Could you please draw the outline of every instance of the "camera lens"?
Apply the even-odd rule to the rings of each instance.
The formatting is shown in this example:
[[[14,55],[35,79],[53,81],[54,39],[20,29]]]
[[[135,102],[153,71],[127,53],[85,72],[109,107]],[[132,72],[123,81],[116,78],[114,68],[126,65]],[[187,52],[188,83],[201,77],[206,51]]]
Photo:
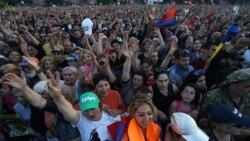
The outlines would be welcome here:
[[[106,63],[103,61],[99,61],[99,62],[100,65],[104,65]]]

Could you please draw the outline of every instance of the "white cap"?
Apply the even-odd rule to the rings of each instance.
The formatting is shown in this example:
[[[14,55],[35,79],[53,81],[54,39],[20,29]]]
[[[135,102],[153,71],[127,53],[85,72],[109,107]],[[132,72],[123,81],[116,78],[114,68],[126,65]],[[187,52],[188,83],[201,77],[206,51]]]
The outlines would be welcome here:
[[[48,82],[50,81],[46,80],[43,80],[38,82],[33,86],[33,90],[38,93],[40,94],[45,93],[49,92],[48,91]]]
[[[5,59],[3,60],[7,61],[7,58],[5,56],[1,55],[0,54],[0,59]]]
[[[209,139],[209,138],[197,125],[194,119],[188,115],[184,113],[178,112],[174,113],[173,113],[171,117],[171,122],[170,124],[172,128],[174,131],[175,132],[179,134],[185,139],[188,141],[208,141]]]
[[[82,23],[82,27],[86,35],[92,35],[92,31],[93,23],[89,18],[87,18],[83,20]]]

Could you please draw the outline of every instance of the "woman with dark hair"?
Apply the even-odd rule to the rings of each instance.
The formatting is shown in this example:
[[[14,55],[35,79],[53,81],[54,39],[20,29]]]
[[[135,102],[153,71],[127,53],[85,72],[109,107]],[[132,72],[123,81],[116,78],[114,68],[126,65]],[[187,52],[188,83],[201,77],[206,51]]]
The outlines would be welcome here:
[[[197,88],[197,93],[196,91],[197,96],[197,100],[198,104],[197,102],[198,106],[200,104],[202,104],[203,98],[205,94],[207,91],[206,80],[205,73],[206,72],[202,69],[198,70],[195,70],[189,73],[189,74],[185,80],[185,83],[191,83],[195,84],[195,85]]]
[[[172,113],[177,112],[182,112],[188,114],[194,118],[195,119],[197,118],[198,114],[197,107],[198,109],[197,100],[197,89],[195,84],[191,83],[186,83],[181,87],[180,92],[180,96],[181,98],[172,102],[172,103],[169,110],[169,115],[172,115]]]
[[[178,89],[176,85],[169,83],[169,78],[166,71],[162,70],[158,70],[156,69],[154,73],[154,78],[156,83],[152,86],[153,94],[153,102],[156,106],[156,107],[167,115],[168,115],[168,110],[172,102],[176,97],[177,96],[176,94],[178,91]]]
[[[126,110],[125,104],[124,103],[121,97],[119,92],[115,90],[111,90],[110,87],[109,77],[104,73],[96,73],[93,77],[93,84],[95,88],[94,92],[98,97],[99,98],[102,105],[103,110],[110,114],[110,115],[115,117],[116,116],[125,112]]]
[[[9,60],[9,62],[13,64],[18,65],[22,60],[22,56],[21,58],[22,54],[21,51],[17,49],[12,49],[9,54],[9,58],[8,56]]]
[[[169,115],[168,111],[171,104],[173,100],[175,100],[177,95],[176,94],[178,90],[177,86],[171,83],[169,83],[169,78],[166,71],[165,71],[161,69],[156,69],[154,73],[155,84],[153,86],[152,84],[153,96],[153,102],[155,106],[156,106],[158,110],[165,114],[165,116],[167,116]],[[160,121],[159,119],[159,123],[160,123],[163,130],[163,134],[164,133],[166,132],[164,130],[167,124],[167,122],[165,121]]]

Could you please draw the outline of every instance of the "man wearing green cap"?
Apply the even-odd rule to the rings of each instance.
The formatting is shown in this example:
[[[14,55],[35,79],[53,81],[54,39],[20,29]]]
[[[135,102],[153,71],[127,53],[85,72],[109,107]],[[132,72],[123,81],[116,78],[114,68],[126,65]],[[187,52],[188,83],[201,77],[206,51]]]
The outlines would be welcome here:
[[[101,105],[99,100],[95,93],[89,92],[83,93],[80,97],[79,101],[80,107],[80,111],[76,111],[73,107],[71,103],[62,95],[62,90],[60,84],[60,76],[57,71],[55,78],[49,70],[48,74],[50,79],[48,82],[48,93],[55,103],[58,109],[63,116],[65,120],[69,121],[73,126],[73,127],[77,127],[80,133],[82,141],[111,141],[112,139],[107,127],[113,123],[121,121],[121,116],[114,117],[110,116],[106,113],[101,110]],[[47,100],[41,99],[40,95],[27,86],[24,75],[20,77],[11,73],[9,73],[4,76],[5,84],[10,85],[18,89],[22,89],[22,91],[26,96],[28,100],[33,101],[33,104],[38,107],[43,108],[47,104]]]
[[[114,117],[109,116],[108,114],[102,111],[101,110],[100,106],[101,106],[100,102],[96,94],[92,92],[86,92],[81,95],[79,100],[80,110],[83,112],[76,112],[78,116],[70,118],[70,122],[74,125],[73,126],[78,128],[80,132],[82,140],[94,140],[98,139],[103,140],[112,140],[107,128],[107,126],[115,122],[120,121],[120,116]]]
[[[111,124],[121,120],[121,116],[113,117],[109,116],[108,114],[101,110],[101,104],[96,94],[92,92],[86,92],[80,95],[79,102],[80,107],[80,111],[76,111],[68,101],[61,95],[60,82],[60,78],[59,74],[56,74],[56,79],[50,72],[49,74],[51,82],[49,86],[50,90],[51,90],[50,95],[52,97],[58,108],[63,115],[65,119],[71,123],[73,127],[77,127],[80,133],[82,141],[103,141],[112,140],[112,139],[107,127]]]

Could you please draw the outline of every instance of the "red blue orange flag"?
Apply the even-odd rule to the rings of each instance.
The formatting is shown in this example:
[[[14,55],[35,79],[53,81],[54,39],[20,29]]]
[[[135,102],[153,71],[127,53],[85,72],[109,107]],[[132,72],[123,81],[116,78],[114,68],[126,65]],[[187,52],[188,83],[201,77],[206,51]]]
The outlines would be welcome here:
[[[159,20],[155,22],[155,25],[158,27],[165,27],[174,23],[175,21],[175,17],[177,10],[176,6],[174,6],[169,10],[168,10],[164,16]]]

